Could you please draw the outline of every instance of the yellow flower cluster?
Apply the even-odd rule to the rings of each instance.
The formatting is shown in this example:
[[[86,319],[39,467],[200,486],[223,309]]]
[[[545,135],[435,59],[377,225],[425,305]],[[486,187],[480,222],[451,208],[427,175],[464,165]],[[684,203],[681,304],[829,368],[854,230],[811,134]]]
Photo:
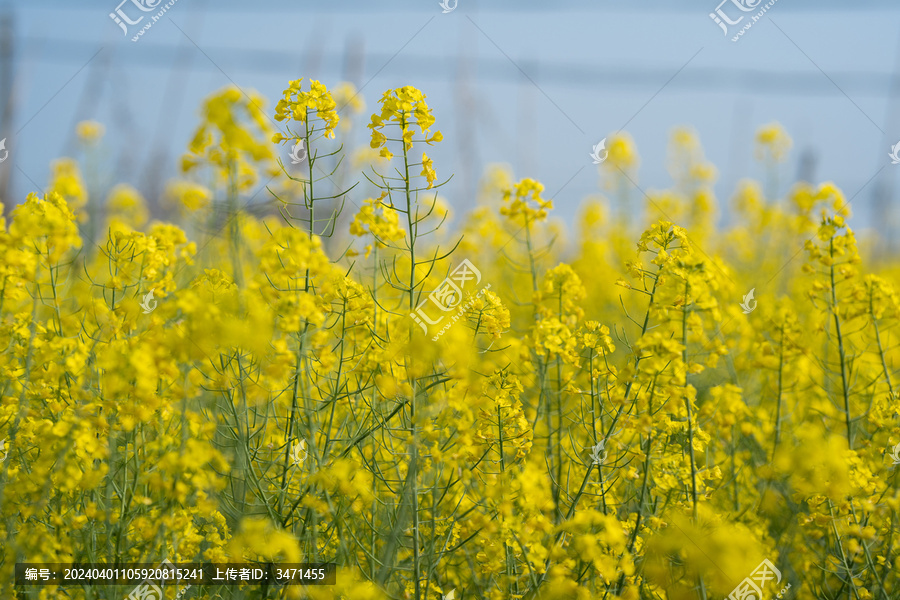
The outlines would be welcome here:
[[[310,121],[310,114],[314,113],[323,123],[322,135],[328,138],[334,138],[334,130],[340,120],[336,107],[336,101],[326,87],[318,81],[310,80],[310,89],[307,93],[302,90],[303,79],[291,81],[276,107],[275,119],[279,121],[292,121],[306,125],[306,131],[288,136],[278,133],[273,136],[272,141],[278,143],[292,139],[304,139],[308,141],[315,127]],[[341,90],[343,96],[351,96],[345,100],[349,104],[353,99],[349,90],[345,87]]]
[[[424,142],[430,144],[442,141],[443,137],[440,131],[430,134],[430,129],[435,120],[431,110],[425,101],[426,95],[410,85],[385,92],[379,102],[381,106],[380,113],[373,114],[368,127],[371,131],[371,148],[380,149],[380,156],[389,159],[394,156],[387,146],[387,141],[395,139],[387,137],[383,131],[388,124],[396,124],[400,131],[400,137],[395,140],[403,143],[404,157],[413,146],[415,132],[414,127],[418,128]],[[430,189],[436,178],[431,160],[423,153],[422,165],[423,169],[421,174],[427,178]]]
[[[757,156],[763,160],[770,160],[776,162],[780,162],[785,159],[793,143],[788,134],[780,124],[776,123],[772,123],[758,130],[756,137],[757,147]]]
[[[211,169],[217,183],[226,186],[234,186],[245,191],[255,185],[259,177],[258,171],[261,166],[267,173],[272,171],[271,163],[274,159],[273,149],[269,141],[273,134],[269,119],[263,111],[265,104],[264,98],[254,91],[245,92],[235,86],[229,86],[212,95],[204,101],[202,113],[205,119],[195,132],[188,146],[189,152],[183,156],[181,164],[182,171],[187,174],[207,166]]]
[[[541,195],[545,187],[534,179],[526,178],[503,190],[503,199],[504,205],[500,208],[500,213],[515,222],[524,225],[545,220],[549,212],[553,207],[552,200],[544,199]]]
[[[386,91],[371,122],[372,148],[399,155],[392,173],[366,172],[365,200],[352,216],[341,216],[347,174],[301,180],[278,170],[276,213],[253,206],[251,180],[273,165],[276,147],[258,96],[227,89],[208,98],[184,170],[208,169],[209,179],[169,181],[166,191],[183,226],[151,219],[140,192],[124,184],[96,191],[108,199],[104,216],[91,204],[76,160],[55,162],[46,195],[28,195],[0,224],[0,598],[124,598],[134,586],[21,588],[14,583],[15,563],[336,562],[335,586],[195,586],[196,598],[408,598],[676,600],[747,595],[746,581],[762,564],[778,568],[778,584],[763,582],[763,597],[774,597],[788,584],[794,598],[896,598],[900,592],[896,531],[900,516],[900,397],[895,366],[900,362],[897,256],[873,254],[852,229],[845,197],[835,185],[803,183],[786,190],[744,180],[733,199],[738,225],[712,228],[714,171],[692,131],[678,129],[670,145],[673,187],[656,195],[674,218],[648,221],[623,185],[637,173],[638,151],[625,133],[610,139],[608,166],[599,169],[614,196],[588,198],[575,234],[552,221],[541,183],[495,166],[486,171],[475,210],[448,234],[454,201],[437,198],[432,159],[410,163],[414,144],[440,141],[422,91],[406,86]],[[288,87],[275,118],[306,125],[293,139],[342,135],[335,104],[362,109],[354,89],[337,85],[334,97],[317,81],[304,93],[299,79]],[[770,125],[760,133],[765,169],[774,169],[790,147],[783,129]],[[364,257],[352,252],[350,237],[368,239]],[[98,241],[79,232],[97,224]]]
[[[385,246],[392,242],[404,239],[405,231],[400,225],[399,214],[383,203],[388,194],[384,192],[378,199],[367,198],[358,212],[351,221],[349,230],[352,235],[362,237],[372,234],[376,245]],[[367,259],[373,247],[371,244],[366,246],[366,255]]]

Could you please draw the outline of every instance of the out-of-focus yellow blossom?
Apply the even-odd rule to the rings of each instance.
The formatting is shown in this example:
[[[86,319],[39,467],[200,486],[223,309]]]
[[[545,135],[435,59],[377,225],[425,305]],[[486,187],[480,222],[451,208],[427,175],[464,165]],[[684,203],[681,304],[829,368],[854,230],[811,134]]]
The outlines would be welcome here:
[[[77,215],[80,223],[86,220],[87,216],[82,210],[87,203],[88,197],[87,190],[77,163],[73,159],[64,158],[53,162],[51,166],[51,177],[48,192],[55,192],[64,198],[73,212]]]
[[[870,235],[855,231],[846,196],[833,183],[798,183],[786,195],[746,178],[734,193],[732,223],[715,227],[714,171],[690,129],[673,131],[668,163],[674,184],[650,195],[672,218],[647,223],[629,200],[638,157],[629,138],[612,138],[604,174],[615,186],[585,203],[575,232],[551,220],[541,184],[496,166],[485,171],[475,209],[455,228],[448,219],[452,199],[438,198],[432,163],[411,146],[440,139],[422,93],[409,87],[388,90],[371,125],[375,149],[407,159],[388,174],[372,159],[367,184],[379,188],[353,217],[337,215],[347,172],[327,180],[273,182],[281,213],[256,217],[238,210],[245,200],[239,189],[274,163],[260,98],[229,89],[211,97],[187,162],[209,186],[178,180],[166,188],[188,226],[150,222],[138,191],[121,184],[108,192],[108,226],[85,252],[77,223],[88,196],[74,161],[56,163],[46,196],[30,195],[0,219],[0,559],[0,597],[16,597],[12,569],[17,562],[87,563],[92,562],[322,562],[338,564],[336,586],[284,586],[286,598],[576,598],[691,600],[732,595],[762,565],[781,575],[761,585],[766,598],[785,590],[794,598],[894,598],[900,591],[900,563],[893,543],[900,514],[896,459],[900,442],[898,261],[889,248],[876,253]],[[338,86],[332,99],[318,82],[305,93],[295,81],[278,109],[285,120],[340,137],[335,103],[361,100],[350,87]],[[248,585],[191,587],[198,598],[239,598],[259,590]],[[786,153],[786,135],[776,128],[759,140],[770,168]],[[371,261],[347,261],[347,224],[352,236],[370,236]],[[90,591],[69,587],[69,597],[86,600]],[[58,589],[44,586],[38,597],[57,597]]]
[[[626,133],[622,132],[611,136],[607,138],[606,149],[608,153],[607,157],[603,164],[606,167],[628,172],[638,166],[639,160],[633,139]]]
[[[483,392],[485,399],[480,412],[477,438],[487,445],[495,447],[499,455],[505,460],[518,461],[526,457],[532,446],[532,430],[524,414],[519,397],[523,389],[518,379],[503,372],[498,372],[484,382]]]
[[[274,173],[273,165],[274,155],[269,141],[273,134],[271,123],[264,112],[265,99],[254,91],[243,91],[235,86],[229,86],[210,96],[204,101],[202,113],[203,120],[190,141],[188,153],[183,156],[181,164],[182,172],[189,173],[207,165],[211,168],[217,184],[225,186],[236,186],[238,190],[248,190],[257,184],[260,168],[266,173]]]
[[[354,170],[361,171],[370,166],[381,165],[386,162],[378,151],[368,146],[360,146],[352,151],[350,160],[351,166]]]
[[[561,318],[565,317],[580,320],[584,315],[581,303],[585,296],[585,290],[580,278],[568,264],[560,264],[546,272],[543,283],[535,294],[534,303],[541,307],[542,313],[548,315],[555,314]]]
[[[100,140],[105,135],[105,126],[99,122],[93,121],[81,121],[76,126],[76,132],[80,140],[87,144],[92,144]]]
[[[405,230],[400,226],[399,213],[383,203],[388,193],[384,192],[378,199],[370,198],[364,200],[363,205],[350,223],[350,233],[355,236],[362,237],[370,234],[375,238],[375,243],[382,247],[396,241],[401,240],[405,237]],[[367,245],[366,250],[366,257],[368,257],[373,245]]]
[[[286,563],[301,563],[304,557],[295,538],[288,533],[275,527],[266,519],[250,517],[242,520],[235,536],[229,544],[229,552],[232,557],[239,557],[243,560],[252,561],[257,560],[276,561]]]
[[[144,198],[135,188],[125,184],[116,185],[111,191],[107,203],[107,209],[112,220],[131,228],[140,228],[147,222],[149,215]]]
[[[756,149],[756,155],[759,160],[781,162],[785,159],[793,144],[793,141],[781,125],[777,121],[760,128],[757,132],[756,137],[757,148]]]
[[[527,178],[516,183],[503,191],[503,200],[504,204],[500,209],[500,213],[516,223],[524,225],[545,220],[549,211],[553,208],[552,200],[546,200],[541,195],[544,189],[543,185],[535,180]]]
[[[336,104],[339,110],[343,110],[345,108],[349,108],[349,112],[354,113],[359,113],[365,110],[365,101],[364,97],[356,88],[352,83],[344,81],[338,84],[335,88],[333,94]]]
[[[178,180],[169,183],[166,190],[166,196],[178,206],[190,212],[197,211],[207,208],[212,203],[212,192],[207,188],[198,184],[183,180]]]
[[[508,309],[502,302],[498,295],[490,291],[486,291],[474,299],[473,298],[469,320],[476,332],[483,332],[489,335],[494,339],[500,338],[502,334],[506,333],[510,326],[510,314]]]
[[[350,130],[352,124],[350,116],[362,113],[366,107],[364,96],[352,83],[344,81],[335,86],[332,92],[337,112],[339,113],[343,112],[347,118],[339,122],[339,127],[342,132],[346,132]]]

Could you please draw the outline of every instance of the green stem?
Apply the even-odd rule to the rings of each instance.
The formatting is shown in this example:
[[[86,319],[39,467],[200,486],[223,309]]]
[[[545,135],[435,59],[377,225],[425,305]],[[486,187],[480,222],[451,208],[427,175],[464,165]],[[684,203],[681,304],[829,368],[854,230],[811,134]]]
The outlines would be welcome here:
[[[415,378],[411,378],[410,385],[412,392],[409,405],[410,423],[409,428],[411,437],[410,450],[409,480],[411,488],[411,499],[413,546],[413,572],[415,580],[414,587],[416,600],[422,600],[420,555],[419,542],[419,516],[417,478],[418,480],[418,450],[416,440],[417,435],[416,414],[418,383]],[[407,224],[409,236],[410,270],[409,277],[408,304],[410,313],[415,311],[416,265],[415,242],[416,238],[415,229],[416,222],[413,215],[414,204],[411,192],[410,182],[408,150],[405,141],[402,141],[404,168],[404,182],[406,205]],[[410,325],[409,334],[410,347],[412,347],[413,335],[413,325]],[[401,129],[406,130],[406,115],[401,116]],[[408,360],[413,361],[412,354]]]
[[[844,342],[838,310],[836,291],[834,260],[834,242],[832,238],[830,242],[830,256],[832,260],[830,267],[831,299],[831,305],[837,337],[840,362],[840,367],[845,416],[846,434],[849,448],[852,449],[852,439],[849,385],[846,361]]]
[[[688,302],[689,284],[687,280],[685,282],[685,292],[682,325],[682,341],[683,347],[682,358],[685,370],[684,386],[685,390],[685,402],[687,411],[688,427],[688,441],[691,471],[692,518],[696,521],[697,515],[697,489],[696,476],[697,474],[693,441],[694,436],[693,431],[693,418],[691,402],[690,398],[687,393],[687,371],[688,363],[687,340],[687,328],[686,323],[688,308]]]
[[[776,414],[773,453],[772,457],[774,461],[775,454],[780,440],[781,411],[782,409],[784,356],[784,345],[785,341],[784,324],[782,324],[780,330],[780,355],[778,373],[776,407]]]

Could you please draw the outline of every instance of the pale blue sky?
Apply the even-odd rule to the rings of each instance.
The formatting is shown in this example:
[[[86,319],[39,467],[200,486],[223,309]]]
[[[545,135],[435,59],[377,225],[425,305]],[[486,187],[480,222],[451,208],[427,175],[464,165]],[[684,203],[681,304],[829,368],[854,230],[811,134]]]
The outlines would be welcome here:
[[[753,160],[752,141],[756,127],[777,119],[794,136],[795,146],[785,176],[794,178],[802,151],[815,156],[815,178],[834,180],[854,201],[858,227],[868,227],[877,184],[900,186],[887,153],[900,136],[900,6],[889,2],[836,2],[781,0],[735,44],[708,18],[717,1],[644,1],[639,4],[601,0],[553,3],[460,0],[455,11],[443,15],[437,1],[344,1],[270,0],[263,2],[180,0],[135,44],[109,19],[119,0],[0,2],[14,20],[16,107],[12,124],[3,126],[10,156],[0,167],[12,176],[13,202],[46,183],[49,161],[72,151],[74,122],[96,118],[107,125],[107,146],[117,179],[151,190],[150,163],[170,177],[197,121],[199,102],[209,93],[231,82],[260,91],[274,104],[289,78],[312,77],[330,85],[350,76],[365,86],[363,93],[370,109],[386,88],[410,84],[425,90],[446,140],[432,153],[440,176],[456,173],[444,194],[456,208],[472,208],[475,182],[487,162],[510,162],[517,176],[541,179],[562,214],[570,219],[583,197],[598,190],[598,174],[588,155],[593,144],[626,124],[641,153],[640,186],[648,191],[671,183],[664,167],[668,137],[674,126],[689,125],[697,130],[710,160],[719,168],[718,199],[725,205],[740,177],[761,175]]]

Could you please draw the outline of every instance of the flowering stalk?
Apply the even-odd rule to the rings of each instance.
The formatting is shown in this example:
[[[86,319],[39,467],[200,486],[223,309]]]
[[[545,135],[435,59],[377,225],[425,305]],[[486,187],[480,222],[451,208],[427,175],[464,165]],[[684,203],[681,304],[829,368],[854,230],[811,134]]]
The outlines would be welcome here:
[[[841,379],[841,388],[843,400],[847,442],[849,447],[853,448],[851,427],[852,421],[850,403],[850,394],[847,370],[847,358],[845,353],[844,338],[841,327],[837,297],[837,287],[835,279],[835,254],[834,241],[832,238],[829,242],[829,255],[832,261],[829,268],[830,284],[831,310],[837,338]]]

